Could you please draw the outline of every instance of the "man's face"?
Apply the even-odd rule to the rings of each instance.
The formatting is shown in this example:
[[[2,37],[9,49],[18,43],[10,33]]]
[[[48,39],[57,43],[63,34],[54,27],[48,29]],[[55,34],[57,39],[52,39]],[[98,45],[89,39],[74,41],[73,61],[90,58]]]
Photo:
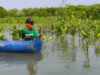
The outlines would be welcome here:
[[[26,26],[30,29],[31,29],[33,25],[29,24],[31,23],[26,23]]]

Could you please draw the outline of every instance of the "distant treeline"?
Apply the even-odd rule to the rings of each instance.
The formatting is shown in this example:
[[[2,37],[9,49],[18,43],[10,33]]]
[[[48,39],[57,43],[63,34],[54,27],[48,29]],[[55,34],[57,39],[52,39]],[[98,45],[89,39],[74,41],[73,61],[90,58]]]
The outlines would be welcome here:
[[[62,16],[71,17],[72,15],[76,17],[75,18],[81,19],[85,19],[91,17],[93,19],[100,19],[100,4],[97,4],[89,6],[81,5],[76,6],[72,5],[68,5],[65,7],[58,7],[44,8],[29,8],[20,10],[16,9],[7,10],[2,7],[0,7],[0,18],[13,17],[32,17],[33,16],[42,17],[57,16]]]

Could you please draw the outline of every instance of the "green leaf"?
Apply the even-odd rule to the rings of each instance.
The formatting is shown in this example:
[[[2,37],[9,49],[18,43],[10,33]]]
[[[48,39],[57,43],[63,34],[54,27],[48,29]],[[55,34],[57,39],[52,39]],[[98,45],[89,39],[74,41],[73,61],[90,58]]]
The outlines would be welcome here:
[[[54,39],[53,38],[53,37],[49,37],[48,40]]]
[[[86,35],[85,31],[81,30],[82,35],[86,37],[87,37],[87,33]]]
[[[66,32],[67,31],[67,27],[65,27],[64,31]]]
[[[1,32],[2,28],[0,25],[0,30]]]
[[[100,33],[98,33],[97,36],[97,38],[100,37]]]
[[[47,38],[46,36],[43,36],[43,39],[44,41],[48,39]]]
[[[3,35],[4,34],[0,33],[0,39],[3,39]]]

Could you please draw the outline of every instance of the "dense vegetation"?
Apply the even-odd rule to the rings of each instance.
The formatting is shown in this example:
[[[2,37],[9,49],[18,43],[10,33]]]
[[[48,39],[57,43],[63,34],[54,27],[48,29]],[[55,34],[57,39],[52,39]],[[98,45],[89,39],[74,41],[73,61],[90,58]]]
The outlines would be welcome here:
[[[72,5],[68,5],[65,7],[59,7],[43,8],[31,8],[19,10],[17,9],[6,10],[2,7],[0,7],[0,23],[1,29],[5,27],[5,26],[7,27],[8,25],[9,30],[14,37],[13,39],[16,40],[18,39],[18,30],[23,27],[24,23],[26,18],[31,17],[36,22],[34,26],[35,26],[40,33],[42,33],[49,32],[57,35],[57,36],[61,35],[61,37],[63,37],[67,34],[65,33],[70,33],[73,37],[77,34],[82,35],[80,36],[84,39],[89,39],[92,35],[95,39],[99,39],[100,35],[100,29],[99,31],[100,25],[100,4],[96,4],[94,5],[88,6],[80,5],[76,6]],[[0,36],[2,36],[1,33]],[[46,40],[46,37],[45,38]]]
[[[33,17],[31,16],[43,17],[56,16],[61,15],[59,16],[64,15],[67,13],[68,18],[69,17],[72,15],[74,15],[76,18],[83,19],[89,18],[90,14],[91,15],[93,19],[100,19],[100,14],[99,16],[100,12],[100,4],[96,4],[94,5],[89,6],[81,5],[76,6],[72,5],[68,5],[65,7],[61,7],[57,8],[59,7],[44,8],[31,8],[19,10],[17,9],[6,10],[2,7],[0,7],[0,16],[1,18],[12,17]]]

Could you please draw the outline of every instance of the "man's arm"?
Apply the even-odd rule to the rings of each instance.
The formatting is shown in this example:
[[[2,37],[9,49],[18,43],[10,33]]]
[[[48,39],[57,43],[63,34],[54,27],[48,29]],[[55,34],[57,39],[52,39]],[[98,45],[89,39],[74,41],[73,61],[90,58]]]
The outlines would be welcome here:
[[[24,32],[25,31],[20,30],[19,35],[19,39],[20,41],[24,41],[26,38]]]
[[[44,34],[40,34],[37,38],[38,39],[40,39],[43,35]]]

